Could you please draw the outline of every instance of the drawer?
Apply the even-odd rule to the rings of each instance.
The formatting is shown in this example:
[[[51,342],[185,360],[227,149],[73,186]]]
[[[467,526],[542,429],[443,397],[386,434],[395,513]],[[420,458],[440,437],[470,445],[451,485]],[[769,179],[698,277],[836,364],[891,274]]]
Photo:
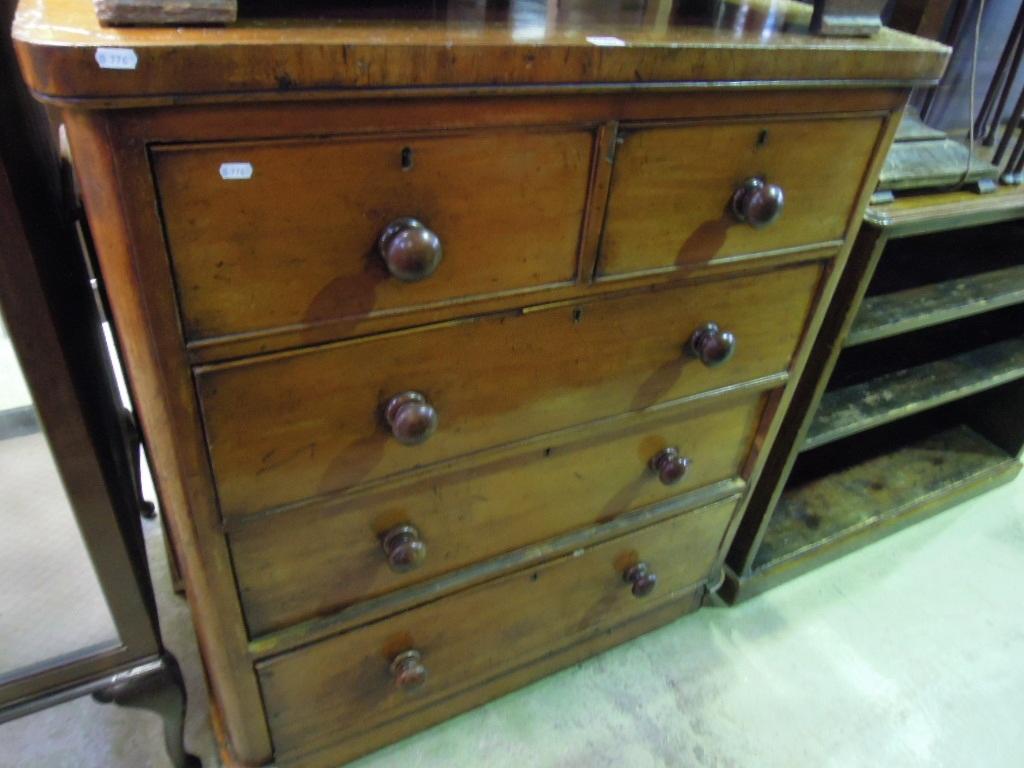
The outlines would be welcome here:
[[[606,521],[618,515],[741,474],[764,408],[765,394],[743,398],[716,398],[673,413],[577,436],[573,441],[535,448],[493,461],[317,506],[253,521],[239,527],[229,538],[238,585],[250,633],[259,634],[386,593],[525,546]],[[681,479],[669,474],[680,463],[666,464],[665,482],[648,464],[670,447],[689,462]],[[393,567],[383,546],[387,540]]]
[[[379,315],[569,283],[575,279],[582,220],[589,177],[593,139],[591,130],[500,130],[479,134],[219,144],[156,148],[153,163],[186,334],[190,340]],[[427,229],[398,226],[385,251],[403,278],[392,277],[379,249],[380,236],[391,223],[412,218]],[[251,177],[222,179],[220,169],[225,163],[249,163]],[[438,256],[434,273],[422,276]]]
[[[764,252],[843,239],[882,126],[881,118],[777,120],[627,128],[617,150],[598,267],[599,274],[607,276],[682,268],[755,255]],[[752,206],[748,221],[765,218],[772,209],[768,192],[777,186],[783,193],[783,209],[773,222],[755,227],[731,212],[735,192],[752,178],[761,178],[766,186],[739,196]]]
[[[495,315],[198,369],[196,378],[222,513],[227,516],[243,514],[333,492],[481,450],[786,370],[812,304],[822,267],[817,263],[711,283],[652,290],[575,304],[549,306],[518,314]],[[735,353],[726,363],[710,367],[687,352],[690,337],[713,320],[736,337]],[[383,413],[392,398],[412,390],[422,394],[425,404],[396,400],[394,428],[389,426]],[[436,415],[437,430],[420,444],[408,445],[398,439],[423,438],[429,415]]]
[[[716,560],[735,502],[730,499],[526,570],[469,589],[393,617],[257,664],[266,711],[277,758],[312,751],[328,743],[356,736],[373,726],[402,716],[576,642],[580,642],[702,586]],[[415,650],[427,677],[415,690],[401,689],[391,668],[394,659]],[[643,598],[635,597],[623,574],[642,562],[658,578],[653,590]],[[408,687],[422,679],[410,653],[399,677]],[[638,578],[636,589],[642,593],[645,582]]]

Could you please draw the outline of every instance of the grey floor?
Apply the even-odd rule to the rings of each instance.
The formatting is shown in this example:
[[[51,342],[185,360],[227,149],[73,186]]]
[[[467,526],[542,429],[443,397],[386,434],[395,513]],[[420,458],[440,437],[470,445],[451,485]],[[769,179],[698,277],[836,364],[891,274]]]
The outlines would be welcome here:
[[[942,514],[735,608],[705,610],[357,762],[358,768],[525,767],[787,766],[1024,767],[1024,604],[1024,483],[1023,479]],[[167,766],[160,749],[160,723],[154,715],[108,708],[83,699],[0,727],[0,766],[70,767]],[[182,662],[192,700],[186,739],[208,767],[216,765],[201,674],[186,608],[170,592],[158,524],[145,524],[167,642]]]

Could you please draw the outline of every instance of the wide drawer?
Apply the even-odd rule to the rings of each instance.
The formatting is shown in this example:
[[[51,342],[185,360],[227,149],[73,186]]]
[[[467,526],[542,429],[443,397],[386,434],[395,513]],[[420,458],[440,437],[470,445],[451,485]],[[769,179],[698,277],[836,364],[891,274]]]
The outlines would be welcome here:
[[[250,632],[259,634],[392,591],[552,537],[606,521],[621,514],[741,474],[763,411],[766,394],[741,398],[715,398],[683,409],[576,436],[570,441],[533,449],[469,467],[244,524],[229,537],[238,585]],[[649,464],[669,448],[689,462],[680,480],[668,474],[663,479]],[[666,474],[680,465],[665,463]]]
[[[715,562],[735,504],[735,498],[706,507],[518,573],[489,582],[379,622],[257,664],[257,669],[276,755],[280,758],[313,750],[427,706],[434,701],[493,678],[506,671],[594,635],[703,585]],[[391,669],[394,659],[409,651],[417,651],[427,680],[415,691],[400,689]],[[642,562],[658,581],[647,597],[637,598],[623,575]],[[418,677],[407,667],[403,679],[410,683]],[[638,593],[645,586],[636,570]]]
[[[598,266],[598,274],[607,276],[701,265],[787,248],[830,242],[843,239],[881,128],[881,118],[776,120],[641,127],[624,130],[617,150]],[[750,216],[745,224],[732,210],[732,199],[748,179],[762,179],[766,187],[739,197],[757,206],[745,209]],[[754,227],[772,211],[769,187],[777,187],[783,195],[782,211],[772,223]]]
[[[587,129],[496,130],[485,134],[424,135],[157,147],[153,163],[187,339],[191,340],[343,319],[355,322],[363,318],[496,294],[530,290],[574,281],[594,134]],[[416,218],[439,238],[441,261],[432,275],[409,281],[391,276],[377,246],[381,234],[393,221]],[[419,253],[413,237],[403,253]]]
[[[454,457],[787,370],[813,301],[822,266],[815,263],[717,282],[644,291],[614,298],[539,308],[525,313],[489,316],[199,369],[196,378],[223,515],[238,515],[336,491]],[[435,433],[419,445],[406,445],[396,438],[410,422],[389,428],[383,413],[391,397],[410,391],[421,392],[438,418]],[[709,366],[687,352],[692,335],[712,321],[736,336],[735,354],[725,364]],[[421,412],[410,409],[412,426],[422,425]]]

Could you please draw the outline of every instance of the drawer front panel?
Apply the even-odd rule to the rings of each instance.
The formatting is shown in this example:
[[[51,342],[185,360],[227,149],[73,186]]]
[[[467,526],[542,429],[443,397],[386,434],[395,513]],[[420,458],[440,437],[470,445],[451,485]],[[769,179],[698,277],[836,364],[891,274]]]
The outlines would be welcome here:
[[[594,135],[588,130],[506,131],[474,135],[229,144],[156,149],[153,161],[187,337],[191,340],[341,319],[353,320],[451,301],[574,281]],[[378,249],[379,236],[391,222],[412,217],[424,224],[440,240],[441,260],[433,274],[411,282],[391,276]],[[251,177],[223,180],[220,169],[230,163],[251,165]]]
[[[225,516],[247,513],[343,489],[480,450],[786,370],[816,293],[822,265],[815,263],[718,282],[650,291],[566,306],[545,307],[522,315],[491,316],[198,370],[197,382],[221,507]],[[421,445],[402,444],[385,421],[384,406],[393,396],[412,390],[421,392],[437,417],[437,430]],[[694,332],[711,321],[736,335],[735,353],[725,364],[709,367],[685,351]]]
[[[603,522],[625,512],[741,474],[764,406],[764,394],[742,400],[717,398],[682,413],[582,436],[573,443],[544,447],[496,461],[310,509],[274,516],[245,525],[230,535],[232,557],[250,632],[259,634],[338,609],[555,536]],[[426,545],[426,555],[414,571],[393,571],[382,543],[388,533],[410,525],[417,530],[416,540]],[[690,462],[681,480],[665,485],[648,463],[667,448],[674,448]],[[399,565],[405,550],[392,550]]]
[[[279,757],[311,750],[426,706],[433,701],[493,677],[509,669],[596,634],[701,586],[714,563],[736,501],[732,498],[533,568],[484,584],[396,616],[256,665],[276,753]],[[398,688],[389,669],[395,657],[409,650],[417,650],[427,671],[426,683],[411,694]],[[637,599],[622,574],[643,561],[658,578],[652,593]]]
[[[650,270],[683,268],[755,253],[842,239],[882,126],[880,118],[756,122],[627,129],[617,150],[598,271],[602,275],[619,275]],[[760,178],[783,191],[783,209],[775,222],[759,227],[740,221],[730,208],[735,192],[749,178]]]

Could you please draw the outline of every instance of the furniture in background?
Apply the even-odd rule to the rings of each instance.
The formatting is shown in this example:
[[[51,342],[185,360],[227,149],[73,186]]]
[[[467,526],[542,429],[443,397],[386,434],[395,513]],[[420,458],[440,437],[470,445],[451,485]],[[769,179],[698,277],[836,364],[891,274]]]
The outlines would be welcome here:
[[[729,554],[727,579],[720,594],[730,602],[746,598],[918,520],[1017,476],[1024,439],[1024,270],[1019,246],[1024,239],[1024,192],[1004,186],[990,196],[964,191],[908,197],[869,210],[795,395]]]
[[[88,0],[24,0],[15,32],[27,81],[66,123],[100,266],[181,565],[229,761],[319,766],[353,758],[696,609],[720,581],[726,548],[784,414],[912,86],[936,81],[946,61],[946,47],[892,32],[824,45],[809,33],[811,8],[802,4],[549,2],[514,8],[484,4],[392,4],[383,21],[352,22],[345,8],[315,8],[327,18],[248,20],[218,30],[102,29]]]
[[[0,101],[5,107],[0,133],[0,302],[6,332],[0,339],[4,360],[0,387],[16,387],[26,402],[0,410],[4,588],[1,600],[3,654],[0,663],[0,723],[88,694],[101,702],[150,709],[163,716],[167,751],[176,768],[197,767],[200,761],[185,752],[183,742],[185,691],[175,658],[162,645],[139,517],[146,503],[138,491],[139,446],[128,427],[133,417],[122,406],[109,359],[99,313],[75,230],[74,211],[67,206],[55,148],[44,116],[16,77],[17,69],[9,38],[0,43]],[[13,7],[0,3],[0,17],[9,21]]]
[[[113,26],[146,24],[150,25],[217,24],[236,22],[239,14],[239,0],[93,0],[100,23]],[[881,12],[885,0],[815,0],[811,28],[819,34],[837,36],[873,35],[882,28]],[[429,0],[432,10],[446,5],[447,0]],[[662,5],[661,0],[652,0],[649,5]],[[481,0],[480,5],[486,5],[489,0]]]

